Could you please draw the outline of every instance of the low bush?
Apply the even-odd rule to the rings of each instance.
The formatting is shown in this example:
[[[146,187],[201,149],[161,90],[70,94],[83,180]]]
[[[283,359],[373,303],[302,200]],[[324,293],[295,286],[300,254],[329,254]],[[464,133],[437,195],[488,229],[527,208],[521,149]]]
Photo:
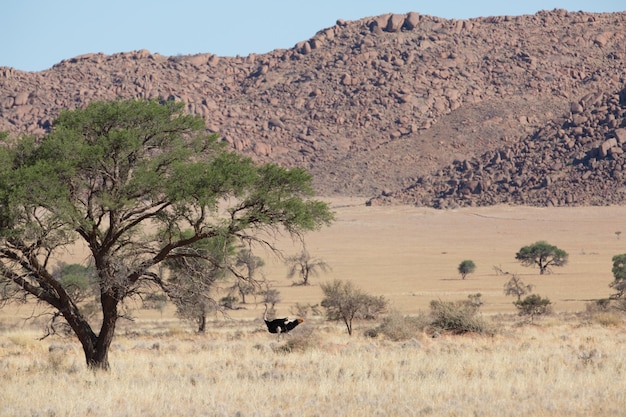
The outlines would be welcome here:
[[[454,301],[448,301],[432,300],[430,304],[431,312],[431,325],[435,330],[451,332],[455,334],[461,334],[470,332],[479,333],[484,333],[489,331],[487,324],[482,318],[478,316],[479,305],[477,305],[468,300]]]
[[[530,318],[530,322],[532,323],[535,317],[542,315],[550,314],[552,311],[551,301],[546,297],[545,299],[537,294],[532,294],[521,300],[517,300],[514,304],[518,310],[521,316],[526,316]]]
[[[429,324],[428,319],[424,314],[420,314],[417,316],[402,316],[398,311],[394,311],[384,318],[381,324],[375,328],[369,329],[364,332],[367,337],[378,337],[380,334],[393,341],[401,341],[410,339],[415,337],[417,333],[422,332]]]
[[[308,350],[317,346],[317,339],[311,327],[306,327],[296,332],[292,332],[282,337],[285,337],[285,343],[276,346],[274,349],[277,352],[289,353],[294,352],[303,352]]]
[[[614,311],[607,311],[603,312],[597,312],[591,315],[591,321],[599,324],[605,327],[617,327],[621,325],[624,321],[624,316],[620,312]]]

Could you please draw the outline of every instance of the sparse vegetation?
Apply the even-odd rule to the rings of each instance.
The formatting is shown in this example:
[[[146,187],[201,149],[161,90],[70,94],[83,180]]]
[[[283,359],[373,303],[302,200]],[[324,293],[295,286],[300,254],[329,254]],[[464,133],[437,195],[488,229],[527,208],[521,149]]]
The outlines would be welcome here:
[[[487,324],[478,314],[480,304],[474,303],[470,300],[451,301],[431,300],[430,307],[431,325],[435,330],[450,332],[454,334],[461,334],[470,332],[479,333],[483,333],[489,331]]]
[[[0,408],[7,417],[62,415],[104,417],[139,415],[163,417],[175,414],[197,416],[214,413],[248,416],[293,415],[434,415],[438,414],[495,416],[544,415],[551,417],[621,414],[623,387],[606,381],[622,381],[626,327],[623,312],[617,310],[622,299],[603,301],[593,317],[569,311],[584,311],[588,299],[608,297],[612,275],[605,256],[589,257],[564,271],[564,280],[543,280],[537,275],[519,275],[528,283],[538,281],[542,295],[576,300],[559,302],[549,320],[535,319],[535,326],[522,326],[512,299],[503,294],[503,283],[512,277],[497,278],[492,276],[462,283],[450,278],[450,256],[439,255],[445,248],[432,246],[440,263],[432,268],[426,262],[418,272],[412,265],[401,264],[417,242],[424,246],[437,239],[428,235],[420,236],[411,228],[424,209],[413,209],[411,221],[393,216],[392,227],[384,228],[391,217],[377,224],[384,209],[338,208],[341,221],[339,226],[365,223],[395,235],[400,228],[415,239],[405,240],[412,245],[383,248],[384,268],[392,278],[381,283],[378,267],[359,270],[353,281],[372,295],[375,288],[383,288],[395,310],[374,321],[355,321],[353,336],[348,338],[345,325],[313,316],[279,342],[266,331],[261,319],[263,305],[211,317],[205,335],[197,334],[178,319],[170,303],[162,314],[143,309],[133,313],[135,321],[119,320],[109,373],[91,372],[80,358],[81,348],[75,338],[55,336],[39,341],[41,320],[25,323],[19,318],[32,313],[31,305],[12,305],[0,311],[0,377],[5,382]],[[505,224],[527,241],[550,221],[566,219],[576,232],[591,236],[588,245],[611,258],[617,242],[611,238],[619,208],[601,206],[595,222],[579,221],[573,214],[582,212],[582,219],[589,219],[588,209],[551,210],[474,208],[471,212],[517,219]],[[441,291],[441,296],[471,302],[469,296],[480,290],[485,302],[477,312],[490,329],[497,329],[494,338],[491,331],[456,335],[451,331],[440,331],[440,338],[431,338],[429,303]],[[501,267],[514,273],[511,241],[508,246],[494,243],[494,253],[479,257],[498,238],[495,229],[471,237],[474,216],[454,230],[446,229],[459,213],[439,213],[428,217],[441,239],[440,245],[471,235],[459,244],[469,256],[488,266],[509,258]],[[281,314],[321,302],[322,296],[317,287],[291,286],[282,262],[276,260],[266,265]],[[349,268],[364,255],[381,253],[376,242],[362,242],[351,251],[338,251],[336,244],[345,245],[345,239],[332,239],[339,232],[329,228],[311,237],[316,246],[326,243],[337,256],[331,257],[337,274],[345,273],[340,258]],[[546,216],[515,230],[520,219],[539,212]],[[65,345],[64,355],[48,355],[49,346]],[[571,230],[558,237],[565,240]],[[79,387],[80,396],[70,390]]]
[[[319,276],[320,272],[326,273],[330,270],[330,266],[326,262],[321,259],[312,257],[305,247],[299,254],[289,257],[286,261],[289,267],[287,275],[288,279],[297,276],[303,280],[299,283],[302,285],[310,285],[310,277]]]
[[[353,334],[353,319],[374,319],[386,309],[387,302],[383,296],[377,297],[365,293],[361,290],[357,288],[349,281],[335,280],[331,282],[320,284],[324,295],[321,305],[326,309],[326,316],[328,320],[342,321],[346,326],[349,335]]]
[[[366,330],[364,334],[368,337],[375,337],[382,335],[386,338],[393,341],[399,341],[411,339],[417,337],[429,325],[428,316],[421,314],[414,316],[402,315],[399,311],[393,310],[390,314],[383,318],[379,326]]]
[[[314,305],[308,304],[296,303],[291,310],[290,310],[292,314],[298,317],[306,317],[310,314],[315,316],[319,316],[322,314],[319,303]]]
[[[542,297],[537,294],[531,294],[526,297],[522,300],[518,300],[513,303],[519,311],[520,316],[525,316],[529,318],[531,323],[533,322],[535,317],[551,313],[551,301],[547,298]]]
[[[521,301],[521,297],[528,294],[532,292],[533,286],[529,284],[524,283],[522,279],[516,274],[513,274],[509,280],[505,283],[504,287],[504,291],[505,295],[510,296],[515,296],[519,302],[520,299]]]

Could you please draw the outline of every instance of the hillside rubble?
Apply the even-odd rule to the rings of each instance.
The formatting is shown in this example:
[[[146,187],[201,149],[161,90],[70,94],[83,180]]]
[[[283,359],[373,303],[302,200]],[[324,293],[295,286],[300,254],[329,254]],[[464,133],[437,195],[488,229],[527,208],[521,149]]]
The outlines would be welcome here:
[[[486,206],[498,204],[507,204],[541,206],[583,206],[623,204],[626,193],[626,93],[626,89],[616,94],[597,93],[588,95],[571,104],[568,116],[551,121],[532,135],[510,145],[486,152],[479,156],[456,161],[431,175],[419,178],[415,183],[403,190],[371,199],[367,204],[374,205],[396,203],[443,208],[450,208],[462,206]]]
[[[551,158],[561,158],[561,152],[583,152],[584,145],[617,138],[607,123],[596,120],[596,112],[614,112],[616,96],[626,84],[626,13],[591,13],[556,10],[521,16],[497,16],[453,21],[417,13],[377,16],[354,21],[341,21],[289,49],[242,57],[222,57],[211,54],[167,57],[145,50],[112,54],[92,53],[68,59],[41,73],[0,67],[0,130],[41,135],[48,131],[61,109],[81,107],[92,101],[120,98],[147,98],[184,101],[189,112],[203,116],[209,132],[218,132],[231,148],[259,161],[304,167],[313,173],[318,194],[374,197],[373,203],[401,202],[442,206],[512,201],[522,204],[585,204],[592,199],[571,190],[574,186],[596,191],[601,179],[621,182],[618,168],[612,168],[611,175],[591,172],[584,180],[561,176],[559,166],[534,153],[558,138],[559,150],[551,150]],[[440,183],[449,174],[456,194],[462,181],[469,182],[470,198],[449,198]],[[593,171],[610,162],[616,165],[618,145],[607,148],[608,158],[585,158],[599,162],[575,166]],[[550,186],[535,188],[527,196],[524,185],[551,181]],[[493,165],[488,175],[486,157],[499,155],[501,165]],[[455,160],[464,161],[464,176],[449,167]],[[597,198],[604,201],[621,202],[622,192]],[[523,164],[544,164],[516,172],[521,157],[529,158]],[[415,191],[426,184],[436,187],[431,191]],[[581,134],[570,131],[570,127],[583,129]],[[581,105],[583,110],[571,107],[572,101]],[[471,167],[480,161],[481,171]],[[484,192],[476,193],[477,181]],[[563,116],[573,119],[566,126]],[[539,197],[539,188],[549,194]]]

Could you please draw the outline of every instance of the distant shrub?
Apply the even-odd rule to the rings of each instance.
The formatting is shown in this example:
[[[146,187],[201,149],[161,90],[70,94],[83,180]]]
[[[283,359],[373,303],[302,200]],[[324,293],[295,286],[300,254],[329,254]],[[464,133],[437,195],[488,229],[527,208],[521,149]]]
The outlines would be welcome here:
[[[519,300],[513,303],[519,311],[520,315],[529,317],[532,323],[536,316],[548,314],[552,311],[551,306],[551,302],[548,298],[544,298],[536,294],[532,294],[521,300]]]
[[[393,341],[398,341],[407,340],[415,337],[417,333],[422,332],[429,324],[428,319],[423,313],[416,316],[404,316],[396,311],[392,311],[388,316],[384,318],[381,324],[375,328],[369,329],[365,331],[365,336],[370,337],[378,337],[380,334]]]
[[[430,304],[431,312],[430,311],[431,325],[435,330],[448,331],[457,334],[461,334],[470,332],[483,333],[488,331],[488,326],[481,317],[477,315],[480,305],[473,304],[470,300],[452,301],[448,301],[432,300]]]
[[[458,269],[458,271],[462,278],[463,279],[465,279],[467,275],[472,273],[475,271],[476,267],[475,263],[471,260],[464,260],[459,264]]]
[[[626,253],[624,254],[615,255],[612,259],[613,263],[612,272],[614,276],[614,281],[608,285],[614,289],[618,292],[612,296],[615,298],[621,298],[626,291]]]
[[[606,327],[618,327],[623,323],[624,319],[623,315],[616,311],[608,311],[606,312],[599,312],[592,314],[591,319],[594,322]]]
[[[323,283],[320,286],[324,294],[324,297],[320,304],[326,309],[326,316],[328,320],[342,320],[346,326],[349,335],[352,335],[353,329],[353,319],[361,319],[372,320],[376,318],[385,311],[387,304],[387,300],[382,296],[373,296],[365,293],[361,290],[357,288],[349,281],[334,280],[333,282]]]
[[[603,298],[605,299],[600,299],[589,302],[585,305],[585,312],[588,314],[593,314],[599,312],[604,312],[608,311],[611,307],[611,299]]]
[[[237,296],[231,294],[221,298],[220,299],[219,301],[221,306],[228,309],[234,309],[236,304],[239,300]]]
[[[167,304],[167,297],[165,294],[157,293],[146,293],[142,298],[142,309],[150,309],[157,310],[162,313]]]
[[[320,305],[318,304],[313,305],[309,303],[305,304],[297,303],[290,309],[290,313],[298,317],[306,317],[310,314],[314,316],[318,316],[322,315],[322,311],[320,309]]]
[[[531,293],[533,288],[532,284],[525,284],[520,277],[515,274],[512,274],[510,279],[505,283],[504,287],[504,291],[505,295],[510,296],[515,296],[519,302],[520,299],[521,301],[521,297]]]
[[[615,327],[621,325],[624,320],[624,303],[626,300],[621,299],[617,300],[607,299],[603,299],[595,300],[586,304],[585,313],[585,317],[590,321],[606,327]]]
[[[482,294],[480,293],[475,293],[473,294],[469,294],[468,297],[468,301],[473,305],[477,307],[479,307],[485,303],[482,300]]]

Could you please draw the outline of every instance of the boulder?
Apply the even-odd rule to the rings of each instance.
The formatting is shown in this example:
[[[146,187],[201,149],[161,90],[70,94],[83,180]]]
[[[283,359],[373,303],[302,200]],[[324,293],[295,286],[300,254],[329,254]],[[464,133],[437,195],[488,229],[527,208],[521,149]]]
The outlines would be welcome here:
[[[406,16],[405,20],[404,21],[404,27],[408,30],[413,30],[418,26],[420,17],[419,13],[415,12],[409,12]]]
[[[28,101],[30,94],[29,92],[21,92],[14,97],[14,103],[12,103],[16,106],[20,106],[25,105],[29,102]]]
[[[614,138],[610,138],[612,139],[605,140],[601,145],[599,149],[599,153],[602,158],[606,158],[609,154],[609,152],[612,148],[617,147],[617,140]]]
[[[619,146],[626,144],[626,128],[618,128],[620,129],[616,129],[614,134],[618,144]]]
[[[399,32],[403,26],[405,21],[405,15],[396,14],[392,14],[389,18],[387,22],[387,24],[385,28],[385,31],[392,33],[397,32]]]

